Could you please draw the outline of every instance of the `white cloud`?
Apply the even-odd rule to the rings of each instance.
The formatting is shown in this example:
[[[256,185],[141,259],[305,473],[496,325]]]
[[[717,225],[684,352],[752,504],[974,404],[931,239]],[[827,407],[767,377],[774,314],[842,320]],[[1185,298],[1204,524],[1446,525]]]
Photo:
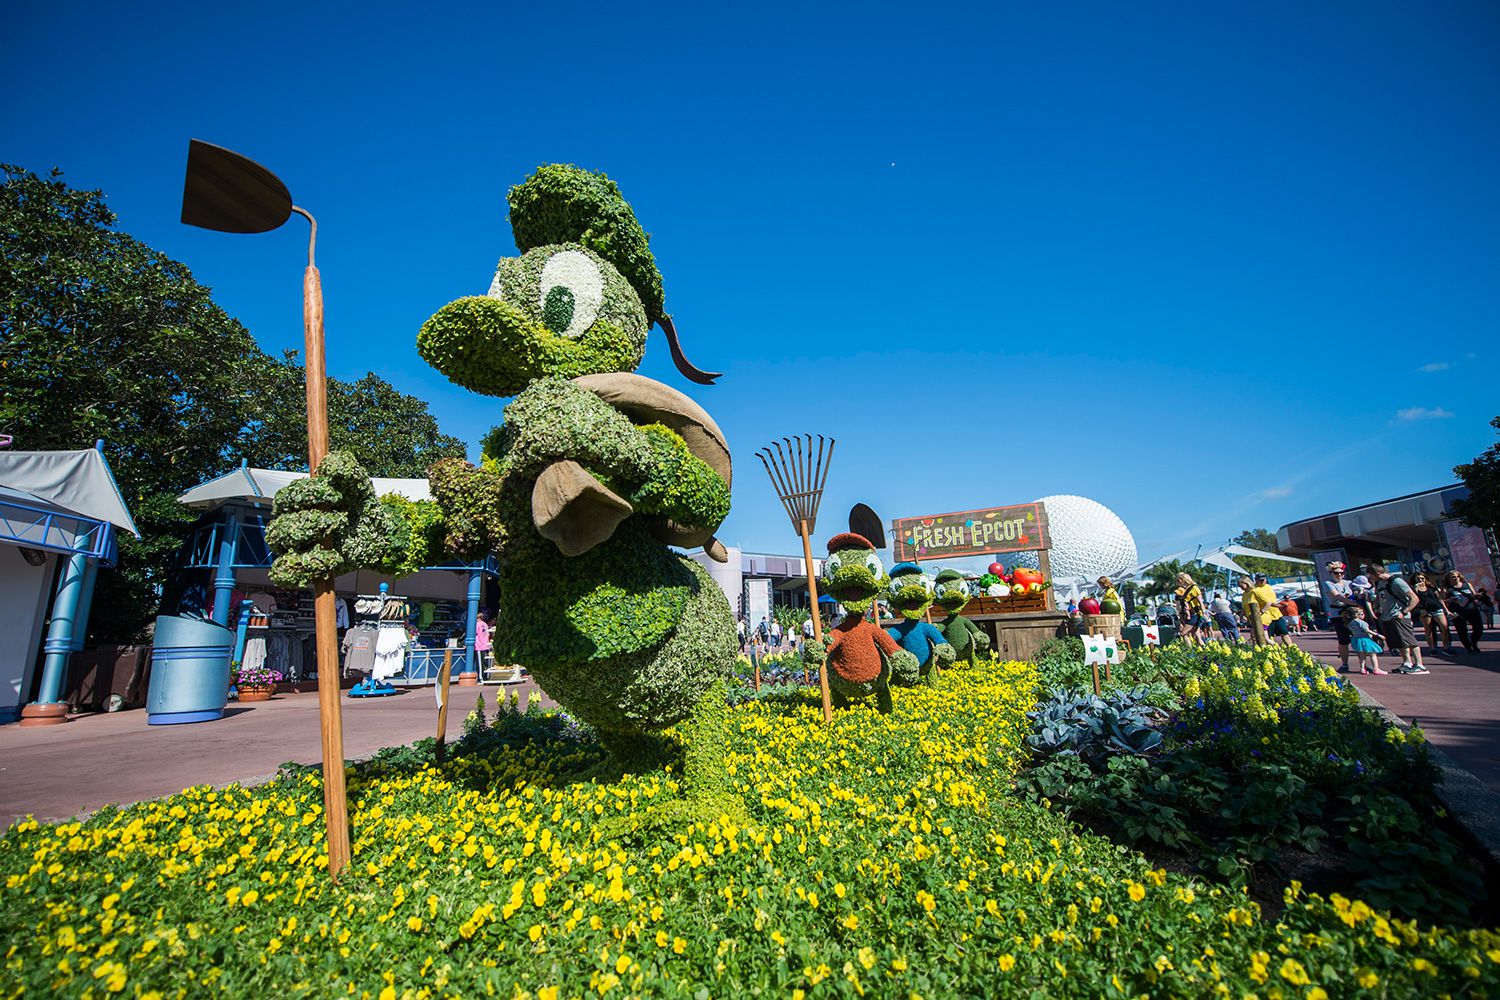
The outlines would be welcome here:
[[[1269,500],[1283,498],[1290,495],[1293,491],[1292,487],[1288,486],[1279,486],[1262,490],[1260,494],[1262,498]]]
[[[1407,422],[1428,419],[1444,419],[1453,417],[1453,413],[1441,407],[1426,408],[1422,407],[1409,407],[1397,411],[1396,420]]]
[[[1435,362],[1422,365],[1416,369],[1417,372],[1424,373],[1432,373],[1445,370],[1453,366],[1448,362]]]

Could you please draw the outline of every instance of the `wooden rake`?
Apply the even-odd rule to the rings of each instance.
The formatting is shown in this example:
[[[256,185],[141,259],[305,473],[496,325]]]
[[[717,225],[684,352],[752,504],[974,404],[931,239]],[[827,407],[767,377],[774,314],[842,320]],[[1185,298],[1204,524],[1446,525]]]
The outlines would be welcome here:
[[[822,646],[823,635],[810,538],[815,525],[835,441],[818,434],[815,448],[811,434],[798,437],[784,438],[756,452],[766,470],[795,530],[800,534],[804,550],[804,567],[808,583],[815,640]],[[826,665],[819,672],[824,722],[832,722],[831,700]]]

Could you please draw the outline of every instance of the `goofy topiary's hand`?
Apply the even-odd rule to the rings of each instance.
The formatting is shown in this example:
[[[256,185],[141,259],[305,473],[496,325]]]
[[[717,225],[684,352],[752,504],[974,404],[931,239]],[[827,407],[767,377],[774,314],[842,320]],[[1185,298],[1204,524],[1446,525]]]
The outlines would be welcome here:
[[[988,651],[991,645],[991,640],[988,634],[984,631],[976,627],[972,636],[974,645],[975,654],[982,654]]]
[[[730,486],[704,461],[692,453],[682,436],[661,424],[651,424],[640,429],[650,445],[652,456],[645,481],[631,493],[630,502],[640,512],[664,517],[685,528],[702,529],[711,534],[727,516],[730,506]]]
[[[952,665],[956,659],[956,652],[954,648],[951,644],[946,642],[935,644],[933,652],[936,662],[941,669],[946,669]]]
[[[393,550],[403,549],[407,536],[404,523],[377,500],[368,476],[352,452],[332,452],[319,464],[318,475],[288,484],[275,495],[272,520],[266,531],[267,546],[276,554],[269,578],[279,586],[301,588],[357,569],[378,567],[392,558]]]

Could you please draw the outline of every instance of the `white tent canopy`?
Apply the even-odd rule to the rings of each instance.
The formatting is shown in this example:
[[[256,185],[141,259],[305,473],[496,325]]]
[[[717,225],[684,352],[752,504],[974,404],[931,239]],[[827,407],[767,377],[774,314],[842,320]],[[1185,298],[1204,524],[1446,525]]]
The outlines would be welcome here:
[[[93,448],[73,451],[0,451],[0,486],[6,489],[8,495],[23,501],[37,501],[51,509],[114,525],[139,537],[139,532],[128,510],[102,453]]]
[[[1233,572],[1242,575],[1250,575],[1250,571],[1246,569],[1229,556],[1226,550],[1220,549],[1198,557],[1197,562]]]
[[[1222,547],[1220,551],[1233,555],[1254,557],[1283,562],[1308,565],[1314,565],[1313,561],[1296,557],[1254,549],[1236,544],[1232,544]]]
[[[229,473],[193,488],[178,497],[179,502],[190,507],[213,508],[231,500],[260,501],[269,502],[279,490],[294,481],[308,477],[308,473],[256,468],[242,466]],[[377,496],[394,493],[414,501],[432,499],[427,479],[372,478],[371,482]]]

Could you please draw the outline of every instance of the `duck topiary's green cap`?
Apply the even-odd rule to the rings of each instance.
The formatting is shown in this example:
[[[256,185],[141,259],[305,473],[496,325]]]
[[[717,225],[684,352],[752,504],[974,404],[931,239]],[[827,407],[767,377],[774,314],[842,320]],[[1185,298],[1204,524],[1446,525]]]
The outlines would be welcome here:
[[[616,184],[602,173],[596,173],[568,164],[545,164],[509,192],[510,220],[517,248],[523,253],[536,247],[571,242],[587,247],[612,264],[637,292],[647,313],[648,325],[660,322],[664,315],[663,280],[649,246],[649,239]]]

